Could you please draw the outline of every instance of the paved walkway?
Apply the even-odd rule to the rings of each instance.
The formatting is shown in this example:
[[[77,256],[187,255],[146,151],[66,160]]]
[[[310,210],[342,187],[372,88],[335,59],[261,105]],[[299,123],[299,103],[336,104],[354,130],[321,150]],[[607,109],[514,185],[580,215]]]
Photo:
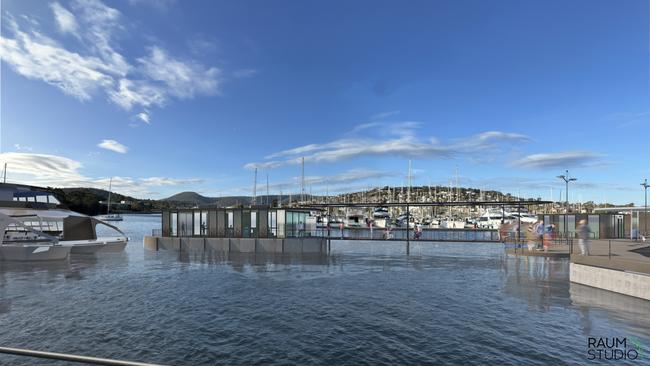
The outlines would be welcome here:
[[[572,262],[580,264],[589,265],[612,269],[650,274],[650,241],[645,242],[619,239],[606,240],[606,239],[590,240],[590,252],[589,256],[581,256],[577,238],[573,243],[573,253],[570,253],[570,246],[561,244],[557,245],[551,245],[548,251],[528,250],[527,245],[522,243],[523,248],[513,248],[514,244],[508,244],[507,254],[535,256],[560,257],[570,257]]]

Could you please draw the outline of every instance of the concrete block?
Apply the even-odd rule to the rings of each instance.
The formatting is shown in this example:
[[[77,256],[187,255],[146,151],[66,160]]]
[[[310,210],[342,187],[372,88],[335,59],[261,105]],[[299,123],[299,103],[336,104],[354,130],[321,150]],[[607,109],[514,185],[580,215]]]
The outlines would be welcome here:
[[[302,243],[301,239],[297,238],[287,238],[285,239],[284,240],[284,253],[302,253]]]
[[[266,238],[258,238],[257,249],[257,253],[282,253],[282,239]]]
[[[320,238],[303,238],[302,241],[302,252],[305,253],[318,253],[322,252],[322,241],[324,241]]]
[[[247,238],[232,238],[230,246],[232,252],[251,253],[255,252],[255,245],[256,247],[255,239]]]
[[[167,250],[180,251],[181,244],[180,243],[180,238],[179,238],[160,237],[158,240],[158,244],[159,250]]]
[[[229,250],[229,239],[227,238],[206,238],[206,247],[208,251],[210,251],[222,253],[227,253]]]
[[[157,245],[157,241],[158,237],[150,236],[145,236],[143,239],[143,243],[144,249],[154,251],[158,250]]]
[[[586,265],[570,263],[570,281],[581,284],[623,294],[648,300],[650,300],[650,275],[644,274],[621,271]]]
[[[181,241],[181,250],[185,252],[203,252],[204,250],[204,239],[202,238],[182,238]]]

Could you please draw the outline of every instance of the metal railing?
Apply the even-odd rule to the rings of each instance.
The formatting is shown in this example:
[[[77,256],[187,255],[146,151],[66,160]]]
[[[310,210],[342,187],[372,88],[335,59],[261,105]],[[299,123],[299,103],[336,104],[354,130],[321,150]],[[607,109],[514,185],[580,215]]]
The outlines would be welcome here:
[[[24,349],[4,347],[0,347],[0,353],[45,359],[54,360],[58,360],[95,365],[118,366],[162,366],[157,364],[146,363],[138,362],[94,357],[52,352],[30,350]]]

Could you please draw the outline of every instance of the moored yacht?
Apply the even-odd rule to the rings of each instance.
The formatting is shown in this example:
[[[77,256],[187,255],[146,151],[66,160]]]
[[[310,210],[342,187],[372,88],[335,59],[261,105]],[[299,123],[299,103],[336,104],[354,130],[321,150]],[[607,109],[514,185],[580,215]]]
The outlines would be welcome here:
[[[0,244],[0,260],[55,260],[66,259],[69,253],[76,254],[90,254],[102,251],[122,251],[129,240],[120,229],[101,220],[68,210],[51,193],[36,187],[13,184],[0,183],[0,229],[3,233],[2,240]],[[97,237],[96,225],[105,225],[116,232],[116,236],[106,237]]]

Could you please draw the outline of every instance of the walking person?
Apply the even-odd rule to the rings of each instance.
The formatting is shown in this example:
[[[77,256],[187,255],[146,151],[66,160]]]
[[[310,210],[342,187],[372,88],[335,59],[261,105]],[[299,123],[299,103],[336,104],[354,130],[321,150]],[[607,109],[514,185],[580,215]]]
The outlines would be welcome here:
[[[590,248],[589,235],[591,231],[587,224],[587,220],[583,219],[579,221],[578,234],[579,242],[578,242],[581,253],[581,255],[586,256],[590,256]]]
[[[538,221],[534,227],[537,238],[537,250],[542,249],[543,244],[544,232],[544,226],[543,221]]]

